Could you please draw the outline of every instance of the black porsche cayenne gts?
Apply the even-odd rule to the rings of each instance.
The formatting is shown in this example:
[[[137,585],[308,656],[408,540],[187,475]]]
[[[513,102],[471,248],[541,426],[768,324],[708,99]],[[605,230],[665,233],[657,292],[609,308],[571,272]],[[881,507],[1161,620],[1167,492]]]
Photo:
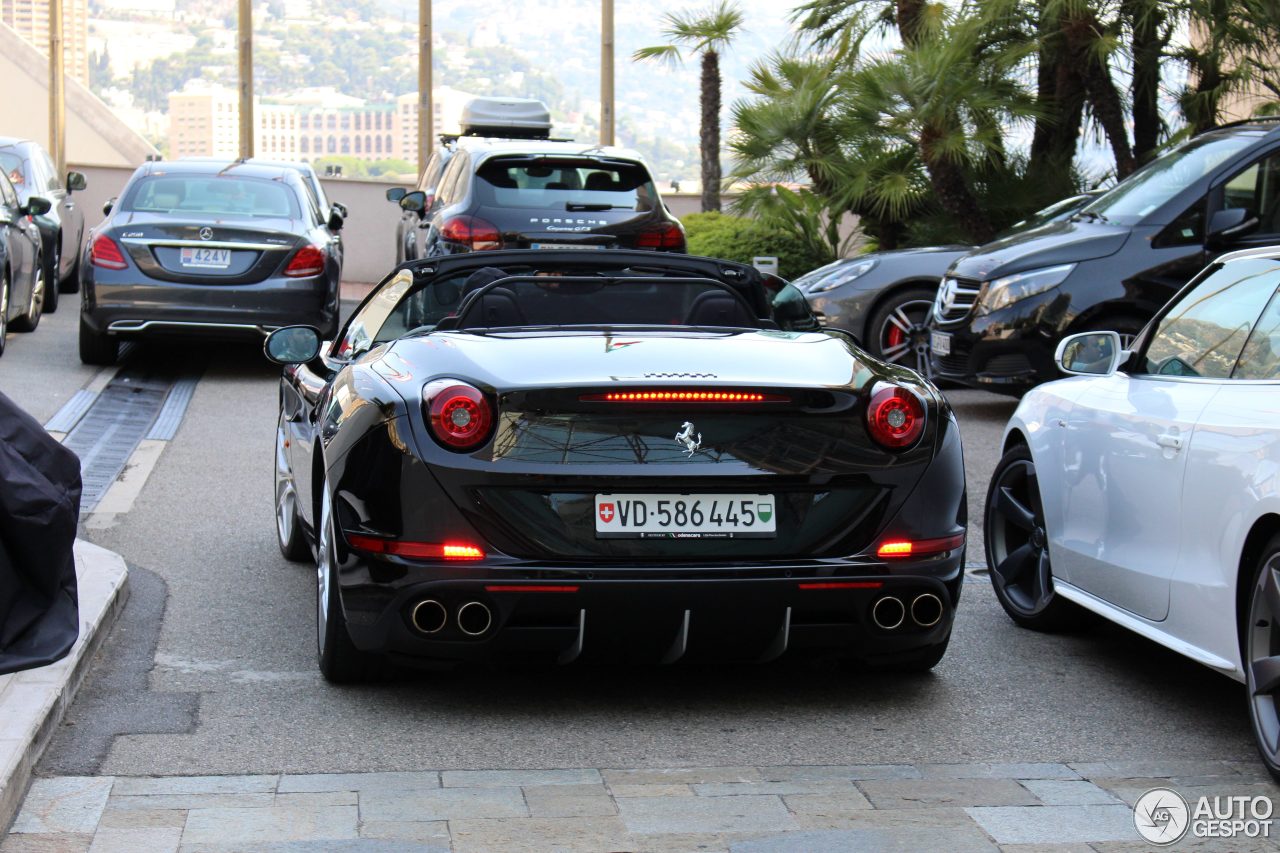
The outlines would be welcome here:
[[[966,488],[957,425],[944,398],[916,372],[873,359],[840,332],[820,330],[798,290],[741,264],[673,254],[621,250],[484,252],[408,262],[375,288],[331,343],[306,326],[276,330],[264,344],[269,357],[284,365],[276,456],[276,515],[281,551],[292,560],[316,559],[319,666],[330,681],[359,680],[378,658],[437,665],[507,659],[568,663],[600,656],[664,662],[705,657],[763,661],[789,654],[833,652],[872,667],[929,668],[946,650],[962,580]]]
[[[180,160],[144,164],[133,174],[119,198],[107,203],[107,218],[89,233],[80,274],[84,291],[80,321],[79,353],[84,364],[114,363],[121,340],[168,335],[258,339],[272,329],[303,322],[333,334],[338,323],[341,215],[323,221],[297,168],[240,161]]]

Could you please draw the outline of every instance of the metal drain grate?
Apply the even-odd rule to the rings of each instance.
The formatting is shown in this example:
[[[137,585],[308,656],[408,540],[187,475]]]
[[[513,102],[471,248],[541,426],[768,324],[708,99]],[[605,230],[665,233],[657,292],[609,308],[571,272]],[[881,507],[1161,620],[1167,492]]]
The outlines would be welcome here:
[[[134,451],[149,431],[163,437],[173,437],[197,381],[196,377],[149,371],[139,368],[125,368],[97,396],[62,442],[80,457],[83,488],[81,503],[82,514],[91,511],[121,474]]]

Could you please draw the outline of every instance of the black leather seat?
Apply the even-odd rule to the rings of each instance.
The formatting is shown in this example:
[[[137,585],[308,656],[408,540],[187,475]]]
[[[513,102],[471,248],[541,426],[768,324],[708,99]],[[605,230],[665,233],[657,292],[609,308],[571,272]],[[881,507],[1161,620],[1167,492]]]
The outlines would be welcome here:
[[[527,325],[527,321],[514,293],[507,288],[497,287],[481,295],[477,303],[467,309],[460,323],[460,327],[510,327]]]
[[[697,296],[687,312],[684,325],[695,326],[743,327],[753,328],[760,325],[743,301],[727,291],[707,291]]]

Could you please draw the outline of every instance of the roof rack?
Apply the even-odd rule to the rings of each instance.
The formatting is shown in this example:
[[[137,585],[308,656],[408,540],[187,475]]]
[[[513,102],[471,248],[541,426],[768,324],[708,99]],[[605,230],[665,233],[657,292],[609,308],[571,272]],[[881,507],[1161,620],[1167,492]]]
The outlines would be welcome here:
[[[1212,127],[1194,134],[1196,136],[1213,131],[1229,128],[1254,124],[1280,124],[1280,115],[1274,116],[1258,116],[1234,121]]]
[[[441,143],[447,145],[456,143],[461,138],[477,138],[524,141],[553,142],[575,142],[573,138],[557,138],[544,135],[529,133],[517,133],[508,128],[473,128],[470,132],[442,133],[438,135]]]

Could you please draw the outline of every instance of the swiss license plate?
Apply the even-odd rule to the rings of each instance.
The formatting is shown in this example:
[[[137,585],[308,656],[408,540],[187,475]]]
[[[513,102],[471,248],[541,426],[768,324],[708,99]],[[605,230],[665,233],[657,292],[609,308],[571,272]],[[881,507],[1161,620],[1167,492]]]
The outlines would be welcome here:
[[[606,248],[602,245],[598,244],[553,243],[549,243],[540,242],[536,243],[531,243],[530,248],[536,250],[600,250]]]
[[[181,266],[185,268],[200,268],[225,269],[229,267],[231,258],[231,250],[223,248],[183,247],[181,251],[180,260]]]
[[[948,356],[951,352],[951,334],[943,332],[933,331],[930,336],[930,345],[933,353],[940,356]]]
[[[705,538],[733,539],[744,538],[774,538],[776,534],[776,503],[773,495],[765,494],[598,494],[595,498],[595,525],[598,538],[657,538],[680,539]]]

